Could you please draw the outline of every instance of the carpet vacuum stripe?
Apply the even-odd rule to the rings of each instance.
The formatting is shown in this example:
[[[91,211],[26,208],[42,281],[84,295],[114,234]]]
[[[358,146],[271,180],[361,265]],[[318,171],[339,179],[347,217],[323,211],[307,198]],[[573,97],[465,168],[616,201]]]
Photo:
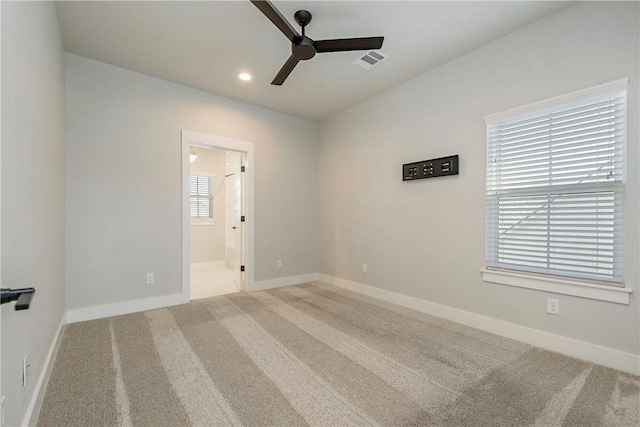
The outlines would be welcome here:
[[[478,378],[475,372],[463,371],[457,368],[443,355],[435,355],[428,349],[429,341],[421,342],[403,340],[401,336],[395,335],[395,328],[389,328],[372,318],[360,315],[352,310],[345,309],[299,288],[289,288],[271,290],[267,292],[294,308],[344,333],[389,357],[418,372],[435,382],[443,385],[456,392],[462,392]]]
[[[131,315],[115,317],[111,320],[118,348],[125,389],[129,402],[131,418],[134,425],[169,425],[180,426],[189,424],[189,417],[169,379],[162,363],[152,336],[151,329],[147,318],[142,312]]]
[[[427,336],[432,344],[438,346],[438,351],[448,348],[455,349],[458,356],[461,354],[478,359],[483,366],[496,366],[510,361],[531,348],[525,347],[520,351],[508,351],[489,343],[476,339],[470,339],[470,337],[430,323],[410,317],[367,303],[336,293],[327,289],[310,284],[300,285],[300,288],[327,299],[336,304],[350,307],[358,312],[362,313],[390,324],[405,332],[407,339],[415,338],[420,340]]]
[[[207,300],[206,303],[219,322],[230,332],[251,358],[276,385],[292,405],[310,425],[334,426],[339,425],[376,425],[375,420],[360,411],[352,404],[338,393],[302,361],[272,338],[264,329],[225,298]]]
[[[342,296],[341,300],[348,305],[354,302],[361,302],[373,307],[383,309],[389,312],[398,314],[404,317],[417,320],[424,324],[439,328],[443,330],[465,338],[474,343],[481,343],[503,351],[521,354],[530,349],[531,346],[520,342],[498,336],[482,330],[473,328],[428,314],[358,293],[324,283],[320,282],[314,282],[297,286],[303,287],[310,285],[327,290],[335,294]]]
[[[197,300],[188,304],[171,307],[169,309],[190,346],[198,356],[212,379],[231,406],[243,425],[252,426],[299,426],[307,424],[304,419],[292,406],[276,385],[253,361],[231,334],[216,319],[202,300]]]
[[[117,425],[125,427],[132,426],[133,424],[131,417],[130,405],[128,397],[127,398],[123,377],[120,355],[115,336],[113,325],[110,321],[109,326],[111,340],[112,354],[115,376],[115,396],[117,415]]]
[[[460,393],[450,390],[415,371],[408,368],[398,362],[346,335],[286,305],[267,293],[261,292],[251,295],[271,310],[279,314],[307,333],[331,347],[372,372],[390,385],[420,404],[425,410],[436,410],[445,406],[459,397]]]
[[[390,425],[406,418],[410,420],[424,410],[417,401],[409,398],[402,387],[396,388],[392,387],[373,372],[352,360],[344,354],[312,336],[293,323],[291,318],[285,318],[270,310],[251,294],[235,294],[226,297],[257,323],[274,339],[289,352],[300,360],[311,370],[331,387],[331,394],[339,395],[351,402],[362,412],[367,414],[383,425]]]
[[[146,315],[149,320],[154,341],[165,371],[182,404],[185,408],[192,425],[240,425],[241,423],[214,383],[198,357],[189,345],[169,311],[164,309],[147,312]]]
[[[588,367],[565,387],[559,392],[554,394],[546,403],[542,412],[535,421],[534,427],[545,427],[551,425],[560,425],[575,401],[592,369],[592,367]]]
[[[359,304],[355,306],[334,300],[336,295],[316,287],[308,285],[304,285],[289,291],[295,295],[307,299],[333,313],[344,313],[344,319],[360,319],[367,324],[369,329],[375,333],[389,336],[401,343],[408,343],[422,354],[430,356],[434,360],[442,361],[456,372],[464,372],[475,379],[483,376],[489,371],[503,363],[511,360],[518,356],[510,354],[505,356],[504,352],[494,351],[491,357],[474,347],[475,352],[460,347],[456,341],[457,335],[441,337],[441,329],[432,329],[427,325],[422,324],[416,329],[416,325],[404,316],[392,315],[384,310],[374,310],[371,306]]]

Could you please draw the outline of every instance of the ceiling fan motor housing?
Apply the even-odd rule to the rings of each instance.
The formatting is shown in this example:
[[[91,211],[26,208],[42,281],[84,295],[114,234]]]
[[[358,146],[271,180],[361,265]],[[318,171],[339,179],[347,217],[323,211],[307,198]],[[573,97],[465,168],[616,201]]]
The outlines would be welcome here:
[[[307,60],[312,58],[316,55],[316,50],[315,45],[313,40],[306,36],[302,36],[299,40],[294,41],[292,45],[292,53],[297,59],[302,60]]]

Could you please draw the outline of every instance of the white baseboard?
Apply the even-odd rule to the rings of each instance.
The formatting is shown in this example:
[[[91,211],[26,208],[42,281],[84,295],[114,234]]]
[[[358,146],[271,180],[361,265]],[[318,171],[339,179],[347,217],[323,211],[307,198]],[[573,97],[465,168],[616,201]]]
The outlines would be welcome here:
[[[218,261],[198,262],[191,263],[191,269],[194,270],[204,270],[211,269],[224,268],[225,266],[225,260],[216,260]]]
[[[371,297],[379,299],[479,329],[538,347],[590,362],[638,375],[640,375],[640,355],[625,352],[561,336],[462,310],[359,283],[318,273],[317,280]]]
[[[257,281],[252,284],[247,290],[248,292],[258,291],[300,284],[317,280],[319,274],[315,273],[303,274],[305,275],[291,276],[267,280]]]
[[[47,386],[60,344],[62,339],[64,328],[67,322],[66,312],[62,317],[59,325],[55,333],[45,359],[32,396],[22,423],[23,426],[29,426],[36,425],[40,410],[43,401]]]
[[[67,319],[68,323],[74,323],[84,321],[104,318],[138,312],[182,304],[189,302],[188,295],[186,299],[181,293],[141,299],[95,306],[67,310]]]

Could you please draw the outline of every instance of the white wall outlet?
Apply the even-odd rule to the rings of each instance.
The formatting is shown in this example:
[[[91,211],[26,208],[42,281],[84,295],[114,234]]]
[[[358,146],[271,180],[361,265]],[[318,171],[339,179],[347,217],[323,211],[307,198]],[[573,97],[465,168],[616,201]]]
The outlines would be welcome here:
[[[30,365],[28,362],[28,357],[26,354],[23,359],[22,366],[22,385],[25,386],[27,385],[27,382],[29,374],[29,369]]]
[[[548,298],[547,301],[547,313],[557,315],[561,314],[560,313],[560,303],[558,299]]]
[[[362,273],[365,274],[368,272],[368,265],[366,264],[362,264]]]
[[[152,273],[147,273],[146,276],[146,283],[147,285],[151,285],[154,284],[154,274]]]
[[[282,268],[282,260],[280,259],[279,258],[276,262],[276,266],[278,269]]]

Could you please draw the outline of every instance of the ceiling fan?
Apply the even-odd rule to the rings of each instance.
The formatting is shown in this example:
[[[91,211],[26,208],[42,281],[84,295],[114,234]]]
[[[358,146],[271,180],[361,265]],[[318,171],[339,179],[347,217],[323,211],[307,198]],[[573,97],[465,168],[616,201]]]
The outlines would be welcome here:
[[[316,53],[321,53],[347,51],[380,49],[383,43],[384,37],[372,37],[337,39],[315,41],[305,35],[305,26],[308,25],[312,18],[311,13],[305,10],[298,10],[294,15],[296,22],[302,27],[301,36],[282,15],[275,7],[272,3],[267,0],[251,0],[252,3],[288,38],[292,44],[292,54],[271,83],[273,85],[282,85],[292,71],[300,60],[308,60],[314,57]]]

